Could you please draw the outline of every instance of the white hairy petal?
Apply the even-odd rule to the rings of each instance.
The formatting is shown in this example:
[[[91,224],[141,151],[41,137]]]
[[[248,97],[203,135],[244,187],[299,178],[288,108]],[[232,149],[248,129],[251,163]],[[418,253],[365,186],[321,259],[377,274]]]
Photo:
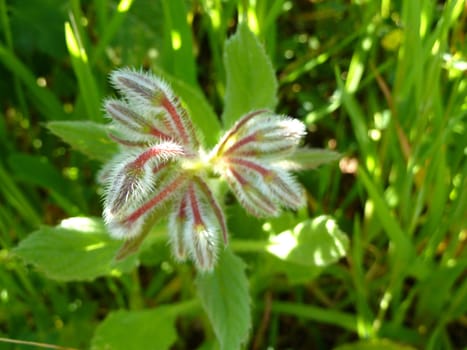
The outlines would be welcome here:
[[[251,214],[258,217],[277,216],[281,211],[274,201],[266,195],[266,193],[258,189],[257,183],[257,178],[251,181],[251,177],[236,171],[234,168],[228,168],[224,174],[225,178],[231,189],[243,207]]]
[[[243,117],[228,131],[225,134],[214,150],[216,156],[226,156],[239,155],[257,157],[266,157],[270,158],[282,156],[292,152],[297,148],[306,132],[306,126],[300,121],[286,116],[273,114],[267,111],[260,111],[247,114]]]
[[[111,80],[116,88],[126,97],[130,105],[145,114],[159,114],[162,110],[165,116],[164,120],[166,125],[167,130],[172,132],[171,137],[185,146],[193,147],[197,147],[199,143],[195,131],[186,111],[181,105],[166,82],[151,74],[146,72],[138,72],[134,70],[126,69],[122,69],[116,71],[111,74]]]
[[[109,232],[111,236],[117,239],[129,239],[138,236],[141,232],[146,219],[148,215],[141,215],[138,219],[131,222],[120,221],[119,219],[111,215],[106,215],[106,212],[104,210],[104,221]]]
[[[190,251],[190,255],[198,270],[203,271],[212,271],[215,265],[217,258],[218,236],[218,227],[214,223],[212,212],[208,210],[202,194],[194,183],[190,184],[186,193],[186,218],[184,232],[184,238],[186,245]]]
[[[188,248],[185,240],[184,233],[184,228],[186,221],[186,200],[185,196],[180,196],[180,198],[174,202],[173,208],[169,218],[168,226],[169,238],[173,256],[177,261],[182,262],[186,260],[188,253]]]
[[[136,109],[127,103],[122,101],[111,99],[107,99],[104,104],[104,107],[107,114],[113,121],[114,128],[124,137],[122,138],[134,142],[144,142],[153,143],[158,140],[161,141],[166,141],[172,139],[169,131],[165,128],[163,119],[167,113],[162,109],[154,110],[150,113],[137,112]]]
[[[137,71],[133,69],[124,68],[112,72],[110,78],[113,85],[132,102],[141,102],[144,104],[150,103],[161,96],[166,96],[170,99],[174,98],[172,91],[166,82],[159,78],[149,73],[141,71]]]

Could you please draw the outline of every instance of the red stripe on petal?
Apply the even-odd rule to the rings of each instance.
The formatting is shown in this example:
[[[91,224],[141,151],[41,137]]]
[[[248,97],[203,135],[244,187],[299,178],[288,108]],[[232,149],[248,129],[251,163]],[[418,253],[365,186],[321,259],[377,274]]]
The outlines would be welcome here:
[[[249,182],[236,171],[235,169],[231,168],[230,171],[234,178],[238,181],[241,186],[249,186]]]
[[[186,123],[183,119],[183,115],[179,112],[177,108],[172,102],[169,98],[166,97],[162,99],[161,104],[164,107],[171,117],[174,123],[177,130],[176,130],[180,137],[183,144],[185,145],[196,146],[197,142],[196,138],[194,134],[188,134],[193,130],[189,130],[189,127],[187,127]]]
[[[156,128],[152,126],[151,125],[149,133],[153,136],[154,136],[163,140],[170,140],[171,138],[169,135]]]
[[[273,172],[265,167],[261,166],[261,165],[250,160],[245,159],[241,158],[237,158],[229,157],[227,162],[231,163],[236,164],[254,171],[260,174],[261,176],[266,177],[273,175]]]
[[[143,166],[146,162],[152,158],[157,157],[165,159],[173,157],[179,155],[183,155],[183,151],[179,145],[170,143],[161,143],[161,144],[153,146],[141,154],[131,163],[133,167],[139,168]]]
[[[250,182],[234,169],[229,169],[231,176],[227,176],[227,180],[231,188],[243,206],[252,214],[256,216],[274,216],[279,213],[279,209],[275,203]],[[236,180],[238,184],[234,184]]]
[[[226,246],[228,243],[228,233],[227,226],[224,214],[222,209],[218,203],[212,192],[207,184],[199,177],[197,182],[199,187],[206,197],[209,204],[213,210],[222,232],[224,243]]]
[[[256,116],[263,113],[267,113],[269,111],[265,110],[256,110],[258,111],[251,112],[242,117],[242,118],[235,123],[233,127],[226,132],[217,147],[217,155],[220,156],[224,151],[225,146],[228,142],[231,137],[237,133],[238,133],[241,128],[250,120]]]
[[[248,144],[253,142],[258,141],[257,133],[255,133],[250,135],[249,135],[241,139],[235,143],[225,151],[224,155],[228,155],[234,152],[240,148]]]
[[[201,211],[199,205],[199,201],[196,194],[193,184],[194,183],[190,183],[188,190],[188,193],[190,201],[190,207],[193,214],[193,219],[195,228],[196,227],[201,226],[205,226],[204,222],[202,218]]]
[[[183,185],[186,181],[186,177],[180,176],[167,185],[156,195],[152,199],[145,203],[140,207],[128,216],[124,221],[124,223],[129,223],[134,222],[149,211],[162,203],[167,199]]]

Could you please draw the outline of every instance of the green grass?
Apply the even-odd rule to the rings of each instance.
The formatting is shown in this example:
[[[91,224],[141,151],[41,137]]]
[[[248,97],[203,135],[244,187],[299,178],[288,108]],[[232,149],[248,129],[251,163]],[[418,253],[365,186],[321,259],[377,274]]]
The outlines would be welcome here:
[[[49,131],[63,120],[104,122],[101,100],[113,93],[106,77],[118,65],[142,67],[164,75],[188,106],[209,145],[218,137],[208,132],[220,128],[213,114],[222,115],[227,73],[223,63],[224,42],[234,31],[239,20],[245,21],[263,44],[275,68],[279,82],[278,111],[302,119],[309,127],[308,145],[336,150],[343,154],[341,161],[298,175],[308,192],[308,210],[269,221],[270,231],[264,230],[264,222],[242,215],[235,205],[228,207],[233,250],[246,261],[253,308],[251,337],[245,348],[338,349],[360,349],[364,340],[369,349],[380,349],[385,340],[389,349],[460,349],[467,344],[467,264],[466,241],[467,193],[466,189],[467,49],[464,36],[467,14],[464,1],[272,1],[140,1],[80,0],[28,2],[0,0],[0,212],[0,349],[27,349],[32,347],[3,342],[4,338],[87,349],[95,330],[112,310],[145,310],[163,304],[180,306],[175,349],[215,348],[215,335],[196,299],[191,266],[174,264],[163,244],[147,250],[138,269],[120,275],[110,274],[91,281],[58,282],[27,265],[11,251],[24,239],[44,225],[58,225],[62,219],[75,216],[100,217],[100,190],[95,181],[101,163],[72,150]],[[289,264],[263,253],[266,236],[294,227],[296,220],[330,214],[349,237],[350,251],[339,263],[318,269]]]

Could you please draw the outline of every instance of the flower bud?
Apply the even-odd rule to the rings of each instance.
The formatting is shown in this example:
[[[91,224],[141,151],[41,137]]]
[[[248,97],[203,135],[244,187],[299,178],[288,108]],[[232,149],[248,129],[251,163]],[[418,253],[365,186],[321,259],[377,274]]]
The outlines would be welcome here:
[[[279,162],[285,155],[293,153],[297,148],[305,133],[305,125],[299,121],[285,116],[278,116],[266,111],[257,111],[248,114],[241,118],[222,138],[213,151],[212,155],[215,171],[224,177],[241,204],[252,214],[256,216],[277,216],[280,212],[280,206],[296,209],[304,205],[304,192],[302,188],[288,172],[280,166]]]

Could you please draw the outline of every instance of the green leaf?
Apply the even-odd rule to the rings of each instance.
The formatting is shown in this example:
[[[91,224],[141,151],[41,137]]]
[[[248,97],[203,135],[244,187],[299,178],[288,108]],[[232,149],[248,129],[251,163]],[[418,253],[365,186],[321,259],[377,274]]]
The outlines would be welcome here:
[[[162,306],[151,310],[133,311],[120,310],[115,312],[110,313],[107,317],[97,328],[91,343],[91,349],[127,350],[136,349],[158,349],[162,350],[171,348],[177,338],[175,324],[176,314],[171,306]]]
[[[92,280],[98,277],[126,272],[134,268],[137,264],[136,256],[118,263],[114,261],[115,254],[120,245],[121,241],[111,239],[100,219],[83,217],[65,219],[58,227],[44,227],[33,233],[24,240],[12,251],[27,263],[31,264],[50,278],[62,281],[69,281]]]
[[[229,249],[225,249],[221,254],[216,270],[210,274],[206,273],[198,276],[196,283],[201,301],[204,309],[208,315],[218,340],[223,350],[229,349],[238,350],[247,339],[248,333],[251,327],[250,300],[248,289],[248,281],[245,272],[245,265],[242,260],[233,254]]]
[[[225,108],[222,117],[225,127],[229,127],[238,119],[243,115],[251,111],[263,108],[270,109],[274,109],[277,102],[277,82],[271,62],[264,49],[260,44],[257,38],[251,32],[245,23],[241,23],[238,28],[236,34],[231,37],[226,43],[224,51],[224,60],[226,71],[226,81]]]
[[[288,230],[271,237],[267,249],[270,253],[284,260],[307,266],[326,266],[335,262],[347,254],[349,242],[347,237],[338,227],[334,220],[327,216],[320,216],[311,220],[307,220],[296,225],[292,230]]]
[[[340,159],[340,154],[336,152],[324,149],[318,149],[300,148],[290,155],[285,158],[281,163],[282,166],[290,170],[299,170],[314,169],[320,165],[334,161]]]
[[[108,135],[109,128],[102,124],[89,121],[53,121],[48,123],[47,124],[47,128],[53,133],[58,136],[72,147],[92,158],[101,161],[108,161],[116,152],[118,148],[117,144],[110,139]]]
[[[286,276],[288,285],[292,286],[297,285],[302,285],[308,283],[318,277],[323,271],[326,268],[322,266],[311,266],[295,263],[291,261],[281,259],[273,255],[267,254],[264,258],[255,270],[255,274],[257,275],[262,273],[265,277],[273,278],[279,275],[282,276]]]

